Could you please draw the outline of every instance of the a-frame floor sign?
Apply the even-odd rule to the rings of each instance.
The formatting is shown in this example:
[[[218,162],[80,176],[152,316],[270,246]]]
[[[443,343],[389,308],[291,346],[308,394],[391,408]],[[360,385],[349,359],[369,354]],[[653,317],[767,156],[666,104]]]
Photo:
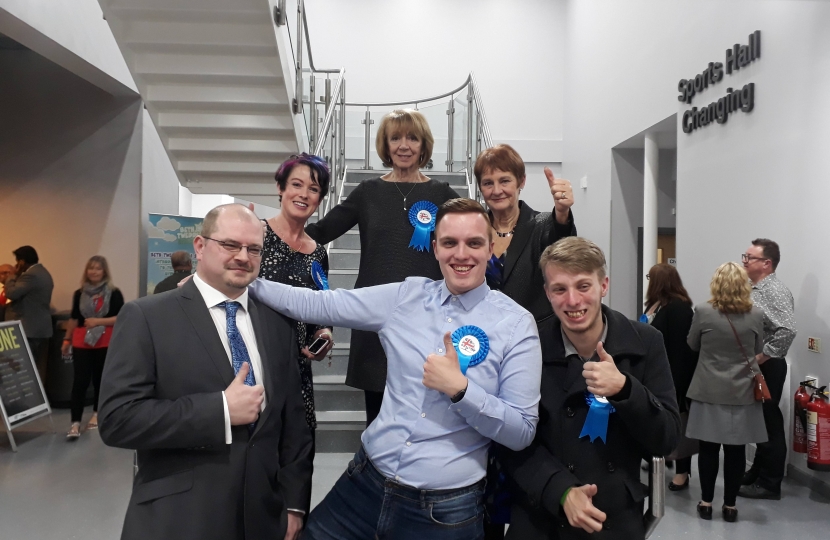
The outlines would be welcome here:
[[[18,449],[11,430],[51,413],[51,409],[31,351],[28,345],[22,325],[20,321],[0,322],[0,411],[12,449],[15,453]]]

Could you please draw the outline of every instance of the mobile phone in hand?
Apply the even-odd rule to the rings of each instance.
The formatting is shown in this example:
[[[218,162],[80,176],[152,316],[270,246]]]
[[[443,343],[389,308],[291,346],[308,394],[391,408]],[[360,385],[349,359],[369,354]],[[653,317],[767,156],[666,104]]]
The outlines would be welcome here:
[[[329,344],[329,340],[321,337],[317,337],[311,344],[308,348],[311,353],[316,356]]]

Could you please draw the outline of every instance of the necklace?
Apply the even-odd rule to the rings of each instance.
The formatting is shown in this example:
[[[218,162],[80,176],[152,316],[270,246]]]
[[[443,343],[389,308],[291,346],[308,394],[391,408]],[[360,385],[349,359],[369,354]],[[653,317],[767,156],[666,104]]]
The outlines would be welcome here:
[[[411,189],[409,191],[405,196],[399,187],[398,188],[397,182],[392,182],[403,198],[403,209],[406,213],[407,210],[406,205],[406,201],[408,197],[412,192],[417,185],[422,182],[418,181],[420,182],[415,182]]]
[[[498,237],[505,238],[513,235],[515,231],[515,228],[507,232],[501,232],[497,230],[494,229]]]

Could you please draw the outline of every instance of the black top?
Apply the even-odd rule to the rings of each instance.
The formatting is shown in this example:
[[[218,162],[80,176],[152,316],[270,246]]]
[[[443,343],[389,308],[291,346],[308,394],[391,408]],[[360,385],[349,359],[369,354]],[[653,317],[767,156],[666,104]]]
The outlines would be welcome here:
[[[335,207],[321,221],[307,226],[306,232],[321,245],[339,238],[357,224],[359,228],[361,251],[360,264],[355,288],[400,282],[411,276],[421,276],[436,280],[443,278],[431,247],[429,251],[419,251],[408,247],[414,230],[408,219],[408,209],[417,202],[425,200],[439,206],[448,200],[460,197],[447,183],[430,180],[420,184],[386,182],[379,177],[361,182],[345,201]],[[383,391],[386,379],[386,358],[376,333],[353,330],[351,334],[349,364],[346,385],[377,392]]]
[[[107,318],[117,316],[124,304],[124,299],[122,293],[117,288],[112,291],[110,299],[110,309],[102,318]],[[80,304],[81,290],[79,289],[74,292],[70,318],[76,320],[79,327],[83,327],[86,319],[83,316],[80,311]]]
[[[503,257],[503,268],[499,282],[498,277],[491,272],[487,276],[488,285],[493,289],[499,290],[532,313],[538,323],[554,315],[553,311],[544,291],[544,277],[539,265],[541,254],[548,246],[565,237],[576,236],[577,232],[574,223],[573,215],[570,211],[567,224],[559,224],[552,212],[537,212],[523,201],[519,201],[520,214],[511,243]]]
[[[154,295],[176,289],[180,281],[191,275],[191,270],[178,270],[158,283],[154,289]]]
[[[692,350],[687,343],[687,339],[694,314],[691,303],[686,303],[679,299],[672,299],[669,303],[662,307],[656,312],[651,325],[662,333],[676,391],[678,404],[680,412],[687,412],[687,400],[686,395],[698,362],[698,352]]]

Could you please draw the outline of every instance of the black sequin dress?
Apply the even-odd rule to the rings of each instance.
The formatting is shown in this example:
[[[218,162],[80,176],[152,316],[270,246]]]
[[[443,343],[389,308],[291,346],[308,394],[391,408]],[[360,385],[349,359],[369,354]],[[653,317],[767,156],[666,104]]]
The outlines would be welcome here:
[[[329,266],[327,252],[319,243],[311,255],[295,251],[277,235],[266,221],[266,230],[264,242],[264,248],[259,277],[272,281],[298,287],[317,289],[311,276],[311,266],[314,261],[318,261],[328,276]],[[305,406],[307,424],[312,430],[316,430],[316,422],[311,361],[299,352],[303,348],[311,344],[314,334],[322,327],[295,320],[295,326],[298,342],[298,362],[301,376],[302,394]]]

